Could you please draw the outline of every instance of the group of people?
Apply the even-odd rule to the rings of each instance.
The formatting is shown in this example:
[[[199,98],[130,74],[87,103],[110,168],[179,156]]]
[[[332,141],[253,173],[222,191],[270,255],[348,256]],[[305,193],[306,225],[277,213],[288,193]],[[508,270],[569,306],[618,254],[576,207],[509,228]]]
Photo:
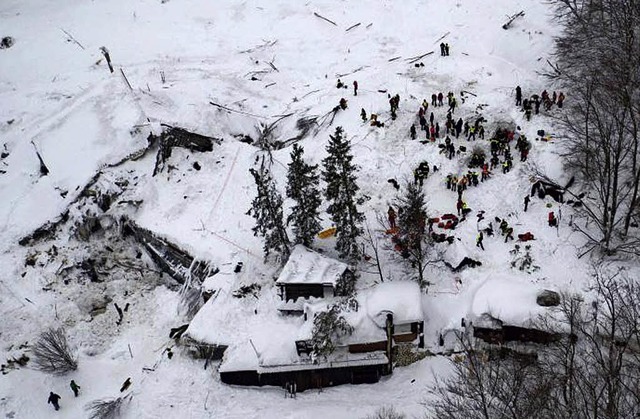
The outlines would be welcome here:
[[[544,106],[545,111],[549,111],[553,105],[556,105],[562,109],[565,98],[564,92],[560,92],[557,94],[554,90],[550,96],[546,89],[540,95],[536,94],[531,95],[530,98],[523,100],[522,90],[520,86],[516,86],[516,106],[521,106],[527,120],[530,121],[533,111],[537,115],[540,110],[540,106]]]

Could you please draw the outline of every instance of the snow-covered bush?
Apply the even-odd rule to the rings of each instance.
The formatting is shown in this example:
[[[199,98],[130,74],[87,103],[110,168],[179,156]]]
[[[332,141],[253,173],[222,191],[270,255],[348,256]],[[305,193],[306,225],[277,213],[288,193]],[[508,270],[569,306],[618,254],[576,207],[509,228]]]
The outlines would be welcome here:
[[[393,406],[383,406],[377,410],[374,414],[366,416],[366,419],[405,419],[406,415],[397,411]]]
[[[123,404],[131,399],[131,395],[129,394],[124,396],[116,398],[102,399],[95,400],[90,403],[84,408],[89,411],[89,419],[115,419],[119,417]]]
[[[69,345],[64,328],[51,328],[40,335],[38,339],[32,347],[35,366],[42,371],[57,374],[63,374],[77,369],[77,357]]]

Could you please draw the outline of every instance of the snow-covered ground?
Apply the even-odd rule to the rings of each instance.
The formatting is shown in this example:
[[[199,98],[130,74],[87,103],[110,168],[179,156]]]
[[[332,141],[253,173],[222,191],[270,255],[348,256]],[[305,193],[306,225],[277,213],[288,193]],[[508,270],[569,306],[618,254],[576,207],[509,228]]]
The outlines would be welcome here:
[[[324,146],[336,126],[343,126],[353,146],[362,192],[371,197],[364,207],[370,227],[378,233],[377,213],[384,214],[398,193],[386,179],[412,179],[412,171],[423,159],[441,169],[427,179],[424,186],[433,215],[454,212],[457,195],[444,187],[445,175],[466,173],[465,156],[448,161],[435,145],[411,141],[408,134],[422,100],[438,92],[454,91],[460,106],[453,115],[473,122],[480,114],[486,118],[487,139],[501,122],[518,124],[534,145],[527,162],[521,163],[514,149],[514,169],[468,190],[464,197],[474,212],[455,231],[456,242],[446,251],[452,263],[468,256],[484,264],[453,275],[447,268],[428,271],[429,288],[424,296],[426,345],[434,346],[441,332],[460,326],[460,318],[473,314],[478,289],[487,294],[492,280],[535,283],[538,288],[582,290],[589,264],[576,256],[583,239],[568,226],[572,208],[534,198],[525,214],[522,202],[535,169],[564,180],[554,143],[534,141],[538,129],[554,132],[551,120],[542,114],[527,122],[515,105],[514,87],[519,84],[526,96],[552,88],[537,72],[545,67],[558,28],[543,0],[425,0],[297,1],[113,0],[106,2],[26,0],[4,0],[0,5],[0,37],[13,36],[16,45],[0,51],[0,149],[10,154],[0,161],[0,361],[25,353],[21,346],[49,326],[65,326],[80,354],[78,371],[58,378],[26,367],[0,377],[0,413],[9,418],[42,418],[54,415],[46,400],[50,390],[62,395],[60,417],[85,417],[84,404],[99,398],[118,396],[121,383],[131,376],[133,398],[123,417],[360,418],[387,404],[406,413],[420,415],[435,375],[447,373],[447,358],[427,358],[372,385],[344,386],[301,393],[296,400],[285,399],[280,388],[237,388],[221,384],[214,366],[207,368],[179,352],[169,360],[164,349],[173,345],[168,330],[182,324],[176,288],[154,277],[137,282],[119,278],[99,284],[59,279],[63,256],[44,256],[54,242],[62,255],[76,257],[74,240],[63,235],[30,248],[17,245],[18,240],[64,211],[98,170],[104,170],[102,185],[126,180],[129,184],[120,199],[144,201],[138,209],[121,209],[139,224],[179,243],[193,254],[220,267],[227,292],[246,284],[261,283],[260,298],[234,302],[249,316],[256,312],[267,324],[278,299],[273,282],[279,267],[262,262],[262,241],[252,235],[253,218],[245,214],[256,191],[248,171],[263,153],[236,138],[242,135],[256,136],[256,127],[292,113],[279,124],[275,135],[283,141],[296,135],[295,121],[304,116],[324,116],[345,96],[349,109],[338,113],[332,126],[302,140],[306,158],[318,164],[325,155]],[[175,167],[153,178],[154,155],[113,168],[106,167],[146,147],[146,136],[163,122],[224,140],[209,154],[176,149],[167,164]],[[517,234],[529,231],[535,234],[531,252],[538,270],[530,274],[511,269],[513,242],[504,243],[501,237],[484,237],[485,252],[476,247],[476,212],[484,209],[487,219],[506,218]],[[383,235],[379,234],[385,280],[406,279],[408,272]],[[112,303],[104,314],[89,315],[93,300],[104,296],[131,307],[120,326]],[[283,192],[290,148],[275,151],[272,170]],[[360,120],[360,109],[379,114],[386,127],[374,129]],[[386,92],[401,95],[398,119],[391,121]],[[511,301],[506,289],[499,310],[522,309],[520,295]],[[548,210],[563,212],[558,230],[546,225]],[[367,287],[377,279],[373,268],[364,268],[360,287]],[[505,15],[526,11],[509,30],[502,30]],[[108,47],[116,72],[111,74],[98,48]],[[35,148],[40,152],[51,173],[41,178]],[[433,110],[444,132],[446,106]],[[75,400],[68,385],[72,378],[83,388]],[[438,44],[450,43],[451,56],[440,57]],[[431,52],[418,68],[407,59]],[[25,265],[26,256],[40,251],[34,267]],[[242,329],[245,316],[229,316]],[[350,89],[335,89],[338,76]],[[316,244],[331,254],[331,241]],[[359,95],[353,96],[350,86],[357,79]],[[232,267],[243,261],[243,272],[235,274]],[[460,90],[473,93],[460,103]],[[336,26],[316,16],[314,12],[334,21]],[[474,146],[461,138],[456,144]]]

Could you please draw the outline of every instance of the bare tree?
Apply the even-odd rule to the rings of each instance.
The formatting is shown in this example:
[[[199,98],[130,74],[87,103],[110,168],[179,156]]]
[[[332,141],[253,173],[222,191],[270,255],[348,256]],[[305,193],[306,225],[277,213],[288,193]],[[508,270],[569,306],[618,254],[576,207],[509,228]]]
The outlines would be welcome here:
[[[586,296],[566,295],[554,314],[538,322],[535,329],[553,332],[563,331],[559,338],[544,346],[529,346],[526,356],[502,347],[498,350],[486,345],[478,347],[471,340],[461,336],[463,358],[453,364],[453,376],[441,381],[431,393],[437,397],[433,409],[437,418],[521,418],[576,419],[589,418],[620,419],[640,417],[640,289],[636,280],[622,270],[601,265],[593,270],[593,290]]]
[[[583,214],[598,227],[595,231],[580,221],[574,225],[606,253],[623,252],[638,254],[640,250],[640,232],[637,227],[640,201],[640,139],[639,135],[640,101],[640,45],[637,41],[640,13],[640,2],[633,0],[553,0],[559,17],[564,20],[565,30],[556,43],[556,63],[551,77],[569,90],[568,107],[557,118],[565,132],[563,155],[569,168],[575,172],[586,191],[586,196],[581,199]]]
[[[43,371],[55,374],[63,374],[77,369],[77,357],[68,343],[64,328],[51,328],[41,334],[38,339],[31,347],[34,357],[34,362],[37,368]]]
[[[402,413],[397,411],[393,406],[382,406],[373,414],[366,416],[365,419],[406,419],[406,415]]]
[[[460,419],[541,418],[540,413],[546,404],[550,380],[540,375],[534,357],[528,356],[516,356],[511,352],[487,348],[483,350],[474,348],[471,340],[467,335],[459,334],[458,338],[463,349],[461,358],[453,361],[453,375],[443,380],[439,380],[431,393],[436,399],[432,406],[433,417],[448,419]]]

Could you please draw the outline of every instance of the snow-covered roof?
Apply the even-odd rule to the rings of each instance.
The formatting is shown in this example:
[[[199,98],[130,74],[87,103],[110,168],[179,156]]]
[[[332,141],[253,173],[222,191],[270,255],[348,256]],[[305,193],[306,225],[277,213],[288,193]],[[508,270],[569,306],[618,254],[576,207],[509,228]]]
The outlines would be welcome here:
[[[470,307],[470,313],[476,325],[485,324],[489,327],[494,323],[490,318],[496,319],[507,325],[523,327],[529,327],[542,316],[548,316],[554,311],[549,308],[537,305],[536,296],[544,289],[528,281],[519,280],[517,277],[509,278],[488,279],[476,291]]]
[[[344,263],[324,256],[301,245],[296,245],[276,282],[278,284],[330,284],[335,285],[348,266]]]
[[[395,281],[382,283],[363,293],[363,297],[366,309],[369,315],[379,327],[384,327],[387,313],[393,314],[394,325],[423,321],[424,318],[422,306],[422,293],[418,284],[413,281]]]

